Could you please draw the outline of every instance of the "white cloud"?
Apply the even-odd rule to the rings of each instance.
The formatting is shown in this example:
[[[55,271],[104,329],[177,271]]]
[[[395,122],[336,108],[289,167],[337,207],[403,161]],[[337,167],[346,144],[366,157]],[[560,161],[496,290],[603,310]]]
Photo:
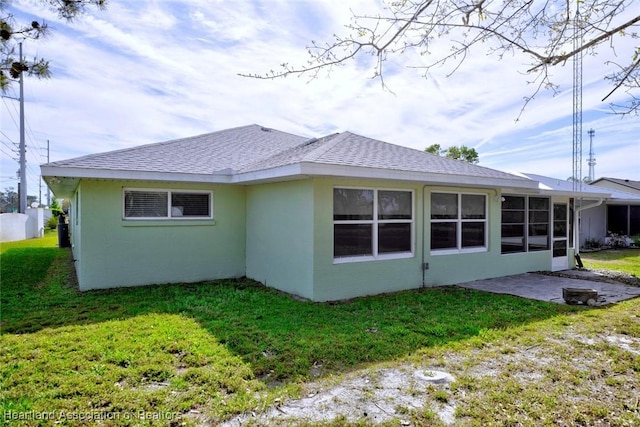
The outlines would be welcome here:
[[[543,91],[530,103],[516,124],[525,97],[531,96],[535,88],[522,73],[524,58],[518,55],[500,61],[479,51],[471,54],[452,77],[445,77],[450,67],[433,70],[425,79],[423,70],[409,67],[424,64],[430,59],[413,52],[389,60],[385,82],[394,93],[383,90],[379,80],[371,79],[373,58],[364,58],[334,69],[329,78],[290,77],[276,80],[261,80],[239,77],[237,73],[262,73],[278,68],[280,63],[305,64],[308,58],[305,48],[313,40],[320,43],[331,40],[332,33],[343,33],[353,11],[372,10],[371,2],[362,0],[340,4],[330,0],[235,2],[203,0],[175,1],[110,2],[106,12],[95,11],[73,23],[60,22],[38,2],[13,2],[17,14],[45,16],[56,27],[51,39],[26,46],[29,53],[37,52],[53,61],[54,78],[48,81],[27,81],[27,118],[39,139],[52,141],[52,160],[203,133],[254,122],[309,137],[346,130],[419,149],[436,142],[444,146],[463,144],[478,148],[482,165],[507,170],[518,170],[566,178],[571,174],[572,122],[571,64],[553,70],[555,81],[560,84],[560,94]],[[608,104],[601,101],[611,87],[602,79],[605,59],[623,60],[634,40],[616,40],[616,51],[608,49],[584,58],[584,130],[596,128],[597,173],[640,180],[637,158],[640,147],[640,121],[635,118],[622,119],[606,114]],[[2,130],[17,141],[15,125],[5,113],[1,119]],[[2,176],[16,168],[16,163],[2,155]],[[623,93],[615,93],[613,100],[622,100]]]

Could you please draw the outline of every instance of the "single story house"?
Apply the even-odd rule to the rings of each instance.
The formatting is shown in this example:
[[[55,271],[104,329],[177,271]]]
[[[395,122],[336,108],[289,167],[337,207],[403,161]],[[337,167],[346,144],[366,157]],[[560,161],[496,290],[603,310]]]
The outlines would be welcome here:
[[[310,139],[254,124],[192,137],[59,161],[41,165],[42,176],[58,198],[69,198],[71,241],[79,284],[81,290],[179,282],[192,282],[246,276],[274,288],[318,302],[424,287],[444,285],[533,271],[569,269],[574,265],[572,224],[576,193],[541,190],[535,180],[345,132]]]

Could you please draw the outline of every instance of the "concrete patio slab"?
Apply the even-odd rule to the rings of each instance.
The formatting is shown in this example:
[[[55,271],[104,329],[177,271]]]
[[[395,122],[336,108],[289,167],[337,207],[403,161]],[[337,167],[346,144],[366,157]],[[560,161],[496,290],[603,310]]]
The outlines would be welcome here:
[[[495,293],[512,295],[532,299],[565,304],[562,289],[567,288],[592,289],[598,291],[598,299],[596,305],[600,306],[625,300],[640,296],[640,287],[633,287],[618,283],[610,283],[599,281],[580,279],[533,273],[526,273],[517,275],[498,278],[481,280],[459,284],[460,287]]]

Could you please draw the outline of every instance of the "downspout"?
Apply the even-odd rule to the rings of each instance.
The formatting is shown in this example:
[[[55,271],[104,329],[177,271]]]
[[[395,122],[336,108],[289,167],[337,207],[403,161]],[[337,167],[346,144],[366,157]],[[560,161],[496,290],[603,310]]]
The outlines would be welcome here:
[[[580,223],[580,213],[581,211],[597,207],[603,204],[605,199],[601,198],[595,203],[590,205],[577,207],[575,211],[574,218],[574,241],[575,249],[574,256],[578,265],[581,269],[583,266],[580,256],[580,250],[579,252],[580,244],[579,238],[580,236],[579,229],[581,224]]]

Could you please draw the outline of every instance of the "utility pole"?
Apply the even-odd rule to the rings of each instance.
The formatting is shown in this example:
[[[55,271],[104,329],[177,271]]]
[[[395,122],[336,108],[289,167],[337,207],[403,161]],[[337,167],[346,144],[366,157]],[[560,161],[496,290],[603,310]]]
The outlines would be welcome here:
[[[589,168],[589,182],[593,182],[595,178],[595,172],[594,167],[596,163],[596,160],[594,156],[593,145],[593,139],[595,134],[595,130],[591,129],[587,132],[590,138],[590,144],[588,164]]]
[[[27,201],[27,188],[26,165],[25,123],[24,110],[24,71],[21,71],[19,80],[20,86],[20,145],[19,149],[20,153],[20,183],[19,206],[19,213],[26,213]],[[19,44],[19,60],[21,64],[23,59],[22,50],[22,41]]]

